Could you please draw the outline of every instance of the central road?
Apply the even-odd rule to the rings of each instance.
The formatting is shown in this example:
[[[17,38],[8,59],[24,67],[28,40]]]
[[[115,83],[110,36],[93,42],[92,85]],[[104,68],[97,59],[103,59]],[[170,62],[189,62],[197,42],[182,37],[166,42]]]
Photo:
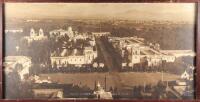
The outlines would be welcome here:
[[[105,63],[107,66],[109,70],[109,74],[112,78],[112,79],[116,86],[118,90],[122,89],[123,83],[119,75],[119,72],[121,68],[120,55],[114,51],[114,49],[110,46],[109,45],[109,41],[108,43],[107,39],[99,38],[96,39],[97,46],[99,46],[101,52],[102,52]]]

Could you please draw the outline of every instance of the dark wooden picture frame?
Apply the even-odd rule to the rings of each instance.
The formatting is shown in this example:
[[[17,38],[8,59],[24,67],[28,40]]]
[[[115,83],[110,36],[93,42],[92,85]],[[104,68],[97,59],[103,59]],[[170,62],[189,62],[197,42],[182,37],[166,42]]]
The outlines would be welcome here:
[[[151,102],[161,102],[159,101],[166,102],[191,102],[200,100],[200,25],[200,1],[198,0],[115,0],[117,1],[113,0],[53,0],[55,1],[47,0],[0,0],[0,40],[0,50],[1,48],[0,55],[0,101],[11,101],[15,102],[22,101],[27,102],[25,101],[32,102],[38,101],[36,102],[45,101],[43,102],[52,101],[50,102],[55,101],[57,102],[64,101],[68,102],[77,101],[77,100],[34,100],[7,100],[3,99],[4,89],[3,67],[2,63],[3,65],[4,45],[4,23],[4,3],[7,2],[14,2],[18,3],[23,2],[29,2],[27,3],[37,2],[41,3],[46,2],[60,2],[81,3],[79,2],[88,3],[136,3],[134,2],[143,3],[153,3],[151,2],[158,3],[166,3],[170,2],[177,3],[196,3],[196,16],[195,21],[196,19],[195,28],[195,48],[196,56],[195,60],[196,68],[196,74],[194,75],[195,79],[195,86],[196,90],[195,95],[195,100],[125,100],[128,102],[142,102],[146,101]],[[90,102],[99,101],[103,101],[101,102],[108,101],[106,102],[113,101],[123,101],[121,100],[78,100],[79,101],[83,101],[87,102],[92,101]]]

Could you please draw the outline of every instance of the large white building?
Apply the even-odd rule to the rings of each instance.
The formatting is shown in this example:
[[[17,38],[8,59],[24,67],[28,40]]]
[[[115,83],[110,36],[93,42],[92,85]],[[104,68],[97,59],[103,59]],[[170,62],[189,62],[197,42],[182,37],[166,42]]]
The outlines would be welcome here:
[[[57,48],[60,50],[52,52],[51,57],[51,61],[52,67],[56,67],[54,66],[61,67],[65,67],[69,65],[73,65],[79,67],[80,67],[83,65],[93,64],[93,62],[97,57],[96,42],[94,36],[91,36],[87,33],[78,33],[77,31],[73,31],[72,28],[73,27],[68,27],[68,30],[63,30],[61,29],[52,31],[48,34],[50,34],[50,37],[56,37],[68,36],[69,38],[69,40],[68,41],[64,41],[66,42],[64,43],[73,42],[73,46],[72,44],[71,47],[67,46],[63,46],[62,48]],[[76,43],[81,43],[77,41],[83,41],[82,43],[77,45]],[[80,45],[82,46],[77,46]]]
[[[17,28],[15,29],[7,29],[6,28],[5,33],[23,33],[23,29],[21,28]]]
[[[92,35],[96,37],[108,36],[112,34],[109,32],[92,32]]]
[[[69,40],[74,40],[75,41],[79,39],[86,40],[88,38],[92,39],[91,38],[91,36],[90,36],[86,33],[79,33],[78,31],[74,31],[73,32],[72,27],[68,27],[68,30],[58,29],[59,30],[54,30],[49,32],[50,36],[50,37],[54,37],[59,38],[59,37],[68,36],[69,38]]]
[[[50,36],[50,37],[57,36],[63,36],[67,35],[68,31],[67,30],[59,29],[58,30],[54,30],[49,32]]]
[[[144,39],[143,38],[133,37],[122,37],[124,38],[116,37],[109,37],[109,40],[117,51],[120,53],[123,59],[122,65],[123,67],[127,66],[131,67],[137,64],[145,63],[150,67],[157,66],[161,65],[162,61],[170,62],[174,62],[175,60],[175,56],[173,55],[171,55],[160,52],[159,44],[154,44],[149,45],[144,43]]]
[[[43,29],[40,28],[38,32],[39,33],[35,32],[36,31],[32,28],[31,27],[30,34],[29,36],[25,36],[24,39],[25,39],[29,42],[28,43],[34,42],[32,41],[36,41],[47,40],[47,36],[44,35],[44,33]]]
[[[84,47],[84,49],[82,50],[72,49],[74,50],[68,49],[63,49],[63,50],[60,54],[58,53],[57,55],[57,52],[52,53],[51,56],[51,61],[52,67],[56,67],[53,65],[57,65],[57,67],[61,67],[63,66],[65,67],[69,65],[74,65],[78,67],[81,67],[83,65],[92,64],[93,61],[95,61],[93,60],[97,58],[97,53],[96,49],[94,52],[93,47]]]
[[[24,80],[24,76],[27,75],[29,75],[29,70],[31,66],[32,65],[31,60],[29,57],[23,56],[7,56],[6,55],[4,64],[5,70],[5,72],[8,73],[13,72],[11,71],[15,70],[17,64],[21,64],[22,66],[22,68],[20,69],[16,69],[19,75],[20,75],[20,79],[23,80]]]
[[[187,56],[194,57],[196,55],[194,51],[190,50],[161,50],[162,53],[169,54],[176,56],[176,58],[181,57]]]
[[[68,27],[68,30],[58,29],[59,30],[54,30],[49,32],[50,36],[51,37],[55,37],[53,36],[58,37],[66,36],[67,35],[71,40],[75,35],[75,33],[72,29],[72,27]]]

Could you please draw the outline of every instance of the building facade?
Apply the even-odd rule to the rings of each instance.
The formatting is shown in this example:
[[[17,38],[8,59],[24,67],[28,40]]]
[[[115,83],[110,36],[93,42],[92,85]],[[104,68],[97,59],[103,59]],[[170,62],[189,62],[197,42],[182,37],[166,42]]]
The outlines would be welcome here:
[[[96,37],[108,36],[111,35],[110,32],[92,32],[92,35]]]
[[[39,33],[35,32],[36,31],[32,28],[31,27],[30,34],[29,36],[25,36],[24,39],[28,41],[28,43],[30,43],[34,41],[40,41],[47,40],[47,36],[44,35],[44,33],[43,29],[40,28],[38,32]]]
[[[161,65],[163,61],[170,62],[174,62],[175,60],[175,56],[166,54],[161,52],[159,46],[160,48],[160,45],[156,43],[157,44],[149,44],[145,43],[143,38],[139,38],[135,36],[136,37],[122,37],[124,38],[116,37],[109,37],[109,41],[113,46],[117,52],[121,55],[122,59],[122,67],[127,67],[125,66],[132,67],[135,65],[145,63],[146,66],[151,67],[157,66]]]
[[[63,49],[62,54],[63,55],[58,55],[52,54],[51,59],[51,63],[52,67],[55,67],[55,65],[58,67],[67,67],[69,65],[73,65],[78,67],[82,67],[80,66],[85,65],[92,64],[95,58],[96,60],[97,56],[97,51],[95,51],[94,52],[93,47],[84,47],[84,50],[82,51],[75,49],[71,50],[73,51],[66,50],[68,49]],[[67,53],[68,51],[68,54],[63,54],[66,53]]]

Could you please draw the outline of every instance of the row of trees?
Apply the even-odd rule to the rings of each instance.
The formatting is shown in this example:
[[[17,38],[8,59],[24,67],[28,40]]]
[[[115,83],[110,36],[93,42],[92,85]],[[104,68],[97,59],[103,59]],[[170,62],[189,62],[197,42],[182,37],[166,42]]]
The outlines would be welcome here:
[[[58,68],[47,68],[43,70],[42,69],[42,73],[83,73],[98,72],[107,72],[108,70],[108,68],[107,67],[99,68],[101,67],[96,68],[90,67],[60,67]]]

